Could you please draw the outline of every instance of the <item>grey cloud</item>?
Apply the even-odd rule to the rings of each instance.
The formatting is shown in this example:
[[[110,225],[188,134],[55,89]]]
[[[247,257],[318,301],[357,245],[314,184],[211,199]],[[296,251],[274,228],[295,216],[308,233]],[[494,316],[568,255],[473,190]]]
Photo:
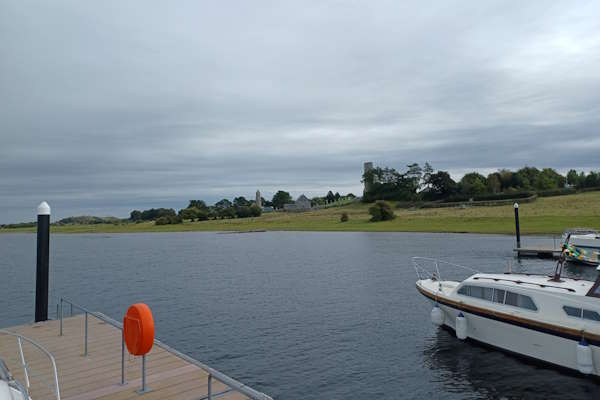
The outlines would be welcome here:
[[[258,187],[267,195],[281,188],[314,196],[329,189],[360,192],[360,174],[363,160],[400,168],[411,161],[428,162],[457,176],[471,169],[517,168],[525,164],[558,168],[598,169],[599,142],[597,129],[600,104],[600,45],[599,6],[592,2],[530,2],[512,5],[504,2],[447,2],[425,5],[421,2],[209,2],[181,1],[170,3],[140,1],[88,3],[75,1],[39,2],[0,0],[0,223],[31,219],[35,205],[43,199],[51,202],[58,217],[80,213],[125,216],[130,209],[157,206],[182,207],[190,197],[211,201],[242,194],[250,197]]]

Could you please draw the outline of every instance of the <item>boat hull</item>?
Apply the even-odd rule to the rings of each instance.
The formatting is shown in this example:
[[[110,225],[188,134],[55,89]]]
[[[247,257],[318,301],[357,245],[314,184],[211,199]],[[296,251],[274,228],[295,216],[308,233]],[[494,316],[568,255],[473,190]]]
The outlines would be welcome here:
[[[541,361],[545,363],[573,370],[578,372],[577,359],[577,340],[535,330],[479,315],[438,302],[440,308],[444,314],[444,325],[456,331],[456,318],[461,312],[467,320],[467,337],[474,340],[505,351]],[[592,375],[600,376],[600,347],[590,343],[594,367]],[[434,301],[430,299],[433,305]]]

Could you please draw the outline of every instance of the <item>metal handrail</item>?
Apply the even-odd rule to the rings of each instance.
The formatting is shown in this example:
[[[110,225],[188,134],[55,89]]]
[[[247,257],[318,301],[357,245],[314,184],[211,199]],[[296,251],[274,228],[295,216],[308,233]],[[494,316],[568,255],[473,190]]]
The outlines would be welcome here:
[[[213,378],[230,387],[231,389],[247,396],[254,400],[273,400],[271,397],[248,386],[230,377],[219,371],[214,369],[175,349],[155,338],[153,343],[174,355],[200,368],[208,373],[208,394],[207,399],[212,400],[211,386],[211,382]],[[86,313],[85,330],[86,328],[85,343],[85,353],[87,356],[87,342],[88,338],[87,331],[87,315],[89,314],[118,329],[123,331],[123,324],[109,317],[102,313],[92,311],[69,300],[61,297],[60,300],[60,333],[62,336],[63,330],[63,303],[66,303]],[[121,384],[125,384],[124,349],[124,342],[122,339]]]
[[[419,279],[423,279],[422,273],[426,277],[438,280],[442,280],[439,267],[442,265],[459,268],[475,273],[479,273],[481,272],[470,267],[465,266],[441,260],[432,258],[422,257],[412,257],[413,265],[418,278]],[[425,261],[435,264],[435,272],[430,272],[418,262],[421,261]]]
[[[60,400],[60,393],[56,363],[54,356],[40,344],[33,340],[29,338],[18,333],[2,329],[0,329],[0,334],[4,334],[18,338],[17,339],[19,348],[20,358],[26,381],[27,393],[30,387],[29,372],[27,365],[25,361],[24,355],[22,347],[22,341],[26,341],[34,346],[47,356],[50,360],[52,365],[54,376],[54,389],[50,388],[53,392],[55,394],[56,400]]]

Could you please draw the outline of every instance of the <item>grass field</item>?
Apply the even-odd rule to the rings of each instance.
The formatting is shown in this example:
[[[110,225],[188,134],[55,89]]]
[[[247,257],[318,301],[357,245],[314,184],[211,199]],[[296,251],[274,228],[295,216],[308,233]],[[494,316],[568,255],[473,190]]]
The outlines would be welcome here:
[[[417,210],[395,209],[396,217],[393,221],[369,223],[368,204],[355,203],[347,206],[302,213],[270,213],[256,218],[186,222],[184,224],[156,226],[151,222],[136,224],[132,223],[119,225],[106,224],[90,225],[53,226],[52,231],[56,233],[101,233],[200,231],[239,231],[262,230],[311,231],[399,231],[422,232],[459,232],[509,234],[514,233],[514,211],[512,206],[424,209]],[[520,205],[521,233],[526,234],[560,234],[567,227],[583,226],[600,229],[600,192],[591,192],[573,195],[541,198],[532,203]],[[33,232],[35,228],[4,229],[0,232]],[[344,223],[339,222],[342,211],[349,214],[349,221]]]

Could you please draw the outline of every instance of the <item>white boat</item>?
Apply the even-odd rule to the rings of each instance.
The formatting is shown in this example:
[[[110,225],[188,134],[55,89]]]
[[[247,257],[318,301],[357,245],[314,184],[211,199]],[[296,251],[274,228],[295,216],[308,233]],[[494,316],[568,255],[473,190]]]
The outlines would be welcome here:
[[[417,290],[432,302],[431,320],[435,325],[452,328],[459,339],[471,339],[509,352],[580,372],[587,375],[600,375],[600,276],[595,282],[561,277],[562,264],[557,265],[557,272],[553,276],[511,273],[490,274],[477,272],[462,281],[452,280],[443,280],[440,274],[440,267],[456,267],[475,272],[470,268],[425,258],[413,258],[415,269],[419,278],[416,283]],[[428,263],[434,267],[430,273],[424,265]]]
[[[5,400],[23,400],[30,399],[27,390],[23,384],[18,380],[14,378],[8,369],[6,365],[2,359],[0,359],[0,399]]]
[[[60,392],[58,380],[58,376],[55,359],[42,345],[24,336],[4,329],[0,329],[0,336],[4,335],[12,337],[17,341],[18,354],[14,355],[10,354],[0,354],[0,400],[32,400],[30,394],[32,387],[31,377],[40,377],[39,374],[32,371],[25,358],[25,354],[22,347],[26,343],[45,354],[49,360],[52,371],[51,373],[53,379],[50,384],[40,379],[39,383],[48,385],[47,389],[47,393],[51,393],[56,400],[60,400]],[[22,369],[25,382],[24,384],[12,375],[2,357],[13,357],[15,356],[19,358]]]
[[[574,262],[592,265],[599,265],[600,261],[600,233],[594,229],[584,228],[575,228],[564,231],[563,235],[563,247],[566,260],[570,262]]]

